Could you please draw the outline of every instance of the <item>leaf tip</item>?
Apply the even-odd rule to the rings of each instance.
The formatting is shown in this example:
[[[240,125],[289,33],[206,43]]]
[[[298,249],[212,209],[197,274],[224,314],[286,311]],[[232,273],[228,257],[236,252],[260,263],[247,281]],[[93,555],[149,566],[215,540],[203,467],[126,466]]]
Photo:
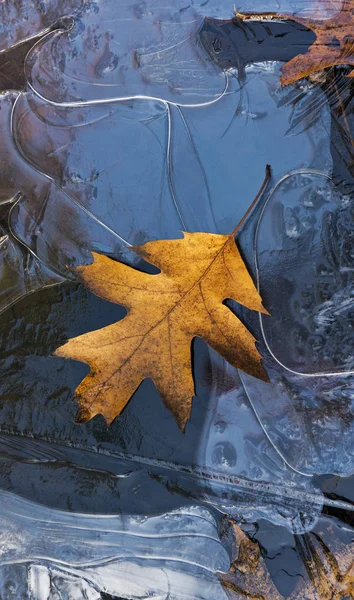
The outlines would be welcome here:
[[[284,86],[288,85],[292,82],[290,80],[289,73],[290,69],[288,68],[286,64],[284,64],[280,69],[281,73],[280,80],[281,85]]]
[[[77,411],[75,419],[75,423],[79,424],[83,424],[89,421],[95,415],[92,415],[90,411],[85,407],[81,406],[80,405]],[[74,400],[75,401],[79,403],[80,399],[77,395]]]
[[[178,411],[173,411],[174,416],[177,423],[178,427],[182,434],[185,434],[185,431],[187,423],[190,417],[190,409],[184,410],[182,409],[183,405],[180,405]]]
[[[85,424],[98,414],[101,414],[106,422],[107,428],[111,425],[114,420],[115,420],[116,416],[107,415],[102,412],[92,412],[86,407],[81,404],[78,408],[75,419],[76,424]],[[82,402],[82,398],[81,394],[76,394],[74,401],[80,404]]]
[[[185,434],[185,431],[187,423],[189,419],[189,417],[188,417],[184,419],[179,419],[177,416],[176,418],[177,424],[182,434]]]
[[[270,379],[267,372],[264,367],[262,363],[262,358],[258,363],[257,367],[251,375],[264,382],[269,384],[270,383]]]
[[[66,358],[65,345],[66,347],[67,342],[57,348],[52,352],[52,356],[56,357],[65,358]]]
[[[113,422],[118,415],[113,416],[108,416],[103,414],[103,416],[105,420],[107,426],[107,430],[108,428]]]
[[[270,379],[266,371],[262,365],[261,366],[261,377],[259,377],[262,381],[268,384],[271,384]]]

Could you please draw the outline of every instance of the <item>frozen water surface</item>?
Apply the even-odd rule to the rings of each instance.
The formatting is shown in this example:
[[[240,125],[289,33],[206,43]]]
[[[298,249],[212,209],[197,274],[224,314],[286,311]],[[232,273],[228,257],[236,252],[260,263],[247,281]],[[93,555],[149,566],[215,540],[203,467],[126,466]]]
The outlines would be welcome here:
[[[7,565],[14,565],[15,586],[28,586],[31,599],[74,598],[100,598],[100,591],[117,596],[134,597],[175,598],[209,598],[226,599],[226,595],[221,588],[214,574],[216,570],[226,571],[229,567],[229,556],[219,540],[214,519],[208,511],[196,506],[185,509],[176,510],[160,516],[149,517],[77,514],[48,509],[21,499],[4,491],[1,496],[2,515],[0,542],[0,572],[6,570]]]
[[[23,83],[12,81],[0,96],[0,296],[2,353],[1,357],[0,560],[0,596],[5,599],[57,600],[98,599],[102,597],[219,600],[228,597],[214,573],[229,570],[230,554],[221,542],[220,519],[224,515],[245,527],[267,521],[292,536],[315,529],[324,503],[328,510],[351,510],[344,494],[324,496],[317,475],[353,473],[353,383],[354,365],[352,269],[352,182],[348,169],[333,150],[333,92],[306,80],[285,89],[279,83],[281,62],[256,62],[239,69],[233,38],[211,39],[211,19],[231,19],[233,5],[224,1],[69,1],[0,3],[0,48],[3,53],[35,36],[24,62]],[[122,415],[107,430],[100,416],[85,425],[74,425],[73,392],[87,371],[87,366],[51,357],[53,350],[70,337],[108,324],[124,316],[123,308],[107,304],[76,285],[72,267],[90,262],[93,249],[137,266],[138,262],[129,245],[155,239],[179,237],[181,230],[229,233],[241,219],[262,183],[266,163],[272,166],[272,183],[238,237],[238,244],[272,317],[252,315],[230,303],[256,335],[271,382],[267,385],[234,370],[198,339],[193,345],[197,394],[185,435],[181,434],[150,381],[143,383]],[[248,2],[236,7],[240,12],[255,11],[299,12],[326,16],[337,7],[334,2],[324,11],[321,2]]]

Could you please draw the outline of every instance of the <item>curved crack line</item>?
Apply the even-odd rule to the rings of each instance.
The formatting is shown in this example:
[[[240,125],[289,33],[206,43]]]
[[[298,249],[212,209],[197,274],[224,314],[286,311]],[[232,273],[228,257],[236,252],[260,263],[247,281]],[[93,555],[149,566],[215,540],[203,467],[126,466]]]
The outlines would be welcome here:
[[[74,198],[58,186],[52,177],[43,172],[24,155],[16,137],[14,129],[14,113],[21,94],[19,94],[16,99],[12,108],[11,115],[11,123],[10,121],[11,134],[15,147],[21,158],[34,170],[44,178],[56,189],[94,221],[105,229],[115,237],[126,246],[131,248],[132,244],[99,219],[90,211]],[[24,198],[22,192],[13,203],[9,212],[8,221],[9,230],[16,240],[24,246],[41,262],[43,262],[27,244],[18,237],[11,227],[11,216],[13,211],[21,201]],[[52,266],[48,265],[53,270],[54,270]]]
[[[215,226],[217,227],[216,217],[214,211],[213,205],[211,199],[211,195],[206,172],[198,151],[194,140],[189,127],[180,106],[176,105],[176,107],[180,115],[193,149],[199,165],[207,192],[207,198],[212,218]]]
[[[274,193],[283,182],[289,178],[297,174],[310,174],[323,177],[331,182],[331,177],[325,173],[315,169],[297,169],[288,173],[281,178],[270,191],[260,214],[255,232],[253,249],[256,274],[256,283],[259,294],[260,292],[260,281],[257,248],[258,235],[261,222],[265,211]],[[277,453],[287,466],[293,471],[305,477],[312,477],[312,474],[306,473],[296,468],[288,462],[283,454],[274,442],[266,429],[250,395],[247,386],[244,381],[241,373],[239,372],[240,379],[248,400],[257,420],[268,440]],[[299,376],[308,377],[318,377],[325,376],[329,377],[336,376],[345,376],[354,374],[354,371],[321,373],[314,373],[308,374],[295,371],[285,366],[275,355],[271,349],[264,331],[263,316],[259,311],[259,319],[262,336],[266,347],[273,359],[283,368],[287,371]]]
[[[297,174],[310,174],[322,177],[330,181],[332,180],[331,176],[321,171],[314,169],[301,168],[291,171],[278,180],[277,182],[270,192],[260,214],[255,232],[253,248],[254,260],[256,275],[256,283],[259,294],[260,292],[260,276],[257,249],[257,245],[260,226],[265,211],[271,199],[275,192],[282,183],[289,178]],[[308,378],[321,377],[325,377],[346,376],[354,374],[354,370],[349,371],[331,372],[327,372],[305,373],[296,371],[288,367],[278,359],[272,350],[265,334],[262,313],[259,313],[259,319],[262,336],[267,349],[272,358],[285,370],[293,374]]]
[[[293,471],[299,474],[299,475],[312,478],[313,474],[306,473],[299,470],[292,466],[287,460],[283,454],[277,446],[273,441],[266,429],[259,415],[248,391],[247,385],[244,382],[242,373],[239,369],[239,375],[241,382],[243,388],[246,394],[248,400],[254,413],[257,420],[266,437],[274,449],[286,465]]]
[[[162,99],[164,98],[136,94],[136,95],[97,100],[66,102],[55,102],[45,97],[36,90],[27,74],[26,68],[30,54],[34,51],[37,45],[43,44],[43,41],[50,36],[67,33],[65,29],[60,29],[55,31],[51,31],[35,43],[33,47],[29,50],[25,58],[25,68],[27,84],[32,92],[43,101],[58,107],[75,107],[97,105],[102,105],[114,102],[121,102],[129,100],[152,100],[163,103],[167,111],[168,121],[167,160],[168,181],[173,203],[180,221],[184,230],[188,232],[174,189],[172,175],[172,166],[171,143],[172,127],[171,106],[176,106],[179,111],[202,169],[203,176],[206,180],[206,175],[193,141],[184,117],[179,107],[181,106],[194,108],[204,106],[208,106],[217,102],[226,94],[229,86],[229,77],[227,72],[222,73],[225,79],[225,84],[224,89],[220,95],[208,101],[197,104],[188,104],[176,103]],[[210,198],[208,185],[207,185],[209,204],[211,207],[213,219],[215,224],[215,219]],[[116,234],[127,246],[131,245],[127,240]],[[52,179],[36,169],[40,173],[45,176],[54,183]],[[81,203],[76,203],[81,207],[85,210]],[[89,215],[95,218],[93,214],[88,212]],[[106,226],[109,231],[111,229]],[[98,220],[101,225],[102,223]]]
[[[37,90],[35,88],[30,78],[26,76],[27,83],[31,91],[42,100],[54,106],[71,108],[97,105],[101,105],[119,102],[123,102],[129,100],[152,100],[176,106],[189,107],[194,108],[208,106],[217,102],[227,93],[228,85],[228,76],[227,72],[223,72],[225,83],[224,89],[221,94],[209,100],[197,104],[181,103],[166,100],[161,97],[137,94],[125,96],[119,96],[111,98],[100,99],[84,100],[57,102],[44,96]],[[58,33],[66,33],[66,30],[55,30],[57,31],[47,33],[44,37],[37,41],[27,54],[25,58],[25,71],[29,56],[34,49],[49,36]]]

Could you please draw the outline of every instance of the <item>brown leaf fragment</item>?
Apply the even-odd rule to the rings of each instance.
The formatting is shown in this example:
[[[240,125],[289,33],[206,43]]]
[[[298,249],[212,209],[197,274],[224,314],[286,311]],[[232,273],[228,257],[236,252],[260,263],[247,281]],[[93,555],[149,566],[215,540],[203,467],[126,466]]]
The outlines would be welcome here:
[[[255,600],[284,600],[273,583],[261,555],[258,543],[250,540],[240,527],[230,521],[234,537],[232,563],[230,569],[227,573],[219,573],[218,576],[220,581],[231,600],[239,600],[242,598],[251,598]]]
[[[341,7],[337,14],[329,18],[308,18],[293,14],[261,13],[256,15],[236,13],[236,17],[242,20],[253,18],[286,19],[303,25],[315,33],[316,39],[304,54],[299,54],[284,64],[282,68],[281,84],[287,85],[295,82],[314,73],[329,67],[344,65],[354,65],[354,0],[344,0],[340,3]],[[330,3],[325,0],[321,1],[324,6],[330,8]],[[354,69],[349,76],[353,77]]]
[[[233,524],[237,545],[238,543],[238,553],[237,557],[233,563],[233,568],[244,574],[251,574],[255,573],[259,565],[260,557],[260,549],[258,543],[251,540],[244,534],[240,528]]]
[[[345,546],[338,540],[334,539],[335,553],[328,548],[319,535],[312,533],[308,533],[297,538],[298,551],[304,563],[305,571],[298,579],[297,586],[285,600],[348,600],[354,598],[354,565],[352,547]],[[283,600],[284,598],[273,582],[261,554],[258,543],[249,539],[239,526],[228,520],[233,535],[231,567],[227,573],[219,573],[218,578],[231,600],[240,600],[244,598],[251,598],[255,600]]]
[[[345,600],[350,598],[354,598],[354,564],[352,552],[352,548],[339,549],[337,554],[332,553],[321,538],[315,534],[308,534],[303,543],[310,556],[303,558],[309,578],[309,583],[303,587],[303,591],[304,597],[308,600]]]
[[[1,93],[7,90],[26,90],[26,82],[24,65],[26,57],[29,51],[40,38],[40,35],[39,37],[31,39],[8,49],[0,52],[0,93]]]
[[[255,377],[268,381],[253,335],[222,301],[229,297],[252,310],[267,313],[235,243],[235,231],[228,235],[184,232],[181,239],[154,241],[132,248],[137,254],[161,270],[157,275],[147,274],[97,253],[93,253],[93,264],[76,268],[85,286],[105,300],[124,305],[128,315],[117,323],[72,339],[56,350],[55,355],[83,362],[90,366],[90,372],[75,391],[80,406],[79,413],[81,422],[89,420],[97,414],[102,414],[109,425],[119,415],[143,380],[151,377],[164,403],[174,415],[182,431],[190,415],[194,387],[191,358],[191,341],[197,336],[202,338],[232,365]]]

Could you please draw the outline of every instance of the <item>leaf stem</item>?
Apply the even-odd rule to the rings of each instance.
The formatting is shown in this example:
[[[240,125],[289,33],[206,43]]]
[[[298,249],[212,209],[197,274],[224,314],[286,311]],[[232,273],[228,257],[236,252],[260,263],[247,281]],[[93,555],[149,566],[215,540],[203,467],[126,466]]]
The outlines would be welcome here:
[[[235,236],[249,215],[257,203],[268,183],[270,179],[271,175],[271,166],[267,163],[265,171],[265,177],[263,182],[256,196],[246,212],[236,227],[231,233],[230,236]]]

